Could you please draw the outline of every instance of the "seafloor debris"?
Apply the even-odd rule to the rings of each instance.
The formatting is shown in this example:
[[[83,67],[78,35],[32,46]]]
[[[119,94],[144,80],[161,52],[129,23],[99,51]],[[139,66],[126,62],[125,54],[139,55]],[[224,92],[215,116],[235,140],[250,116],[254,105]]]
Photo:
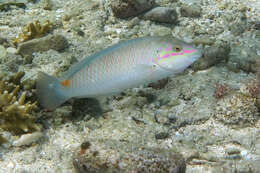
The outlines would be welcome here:
[[[32,59],[32,54],[35,52],[40,52],[47,51],[51,49],[58,51],[61,51],[65,49],[68,45],[67,39],[64,36],[60,35],[53,35],[51,34],[44,37],[27,41],[23,43],[19,44],[18,49],[18,53],[22,55],[26,60],[26,63],[31,63]]]
[[[257,121],[259,114],[258,109],[255,104],[256,103],[256,99],[252,97],[247,93],[249,92],[247,86],[244,90],[242,86],[239,92],[234,93],[229,97],[221,99],[217,104],[216,108],[216,112],[214,117],[219,121],[227,125],[231,125],[233,127],[246,127],[252,125]]]
[[[213,95],[216,99],[218,99],[222,98],[226,95],[231,91],[231,88],[226,84],[224,84],[216,83],[216,87]]]
[[[36,107],[36,102],[32,103],[29,101],[27,102],[25,101],[26,97],[26,91],[22,92],[23,93],[19,92],[20,85],[14,83],[19,83],[20,79],[22,78],[24,73],[18,73],[12,77],[9,78],[9,80],[0,80],[0,128],[6,131],[8,131],[14,134],[21,134],[23,133],[36,131],[40,130],[40,126],[35,123],[35,118],[32,114],[33,110],[35,110],[37,106]],[[10,82],[13,81],[15,82]]]
[[[229,55],[231,48],[230,50],[230,45],[226,43],[220,43],[222,44],[217,44],[210,47],[208,47],[204,49],[202,57],[197,60],[197,61],[192,64],[192,68],[195,70],[204,70],[219,63],[223,61],[228,61]]]
[[[7,11],[12,8],[10,7],[12,6],[16,6],[20,8],[24,8],[27,6],[22,2],[14,2],[16,1],[12,2],[1,2],[0,0],[0,11]]]
[[[42,37],[43,36],[51,30],[51,24],[49,20],[47,20],[41,24],[40,23],[37,19],[36,21],[29,23],[26,27],[22,29],[22,34],[21,32],[15,40],[13,40],[13,43],[16,47],[19,43],[23,42],[36,38]]]
[[[92,149],[96,147],[93,144],[93,147],[88,143],[87,149],[84,149],[84,152],[80,152],[78,156],[73,160],[73,164],[78,173],[93,173],[106,172],[129,173],[158,173],[173,172],[184,173],[186,169],[186,165],[185,160],[182,155],[174,151],[165,149],[149,149],[144,147],[133,152],[133,148],[125,151],[116,149],[106,149],[101,147],[99,150]]]
[[[200,6],[195,4],[193,5],[182,5],[181,10],[181,15],[185,17],[199,17],[201,16],[201,12],[202,10]]]
[[[154,5],[155,4],[154,0],[114,0],[111,5],[112,9],[112,10],[114,14],[117,18],[125,18],[137,16],[139,14],[151,9]]]
[[[31,134],[26,134],[22,135],[19,139],[13,142],[13,146],[19,147],[20,146],[29,145],[36,142],[37,141],[43,136],[43,133],[38,131],[37,132],[29,133]]]
[[[159,22],[169,23],[173,23],[177,22],[178,16],[176,11],[174,10],[176,9],[165,7],[157,7],[153,9],[144,14],[143,18],[149,20]]]

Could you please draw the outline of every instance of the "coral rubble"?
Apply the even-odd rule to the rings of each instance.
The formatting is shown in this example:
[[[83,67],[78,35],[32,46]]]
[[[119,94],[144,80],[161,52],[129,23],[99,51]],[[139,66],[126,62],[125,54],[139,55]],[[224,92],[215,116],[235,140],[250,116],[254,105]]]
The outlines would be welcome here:
[[[216,111],[215,118],[219,121],[223,122],[224,124],[233,126],[234,127],[246,127],[252,125],[257,121],[259,114],[259,113],[255,104],[256,100],[256,99],[249,96],[245,93],[238,92],[229,97],[218,102],[216,109]]]

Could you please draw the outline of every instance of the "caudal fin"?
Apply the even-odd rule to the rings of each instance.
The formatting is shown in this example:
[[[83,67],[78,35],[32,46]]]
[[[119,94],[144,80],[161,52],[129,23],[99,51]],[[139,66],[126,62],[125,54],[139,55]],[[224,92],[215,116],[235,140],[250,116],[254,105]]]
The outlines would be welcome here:
[[[50,110],[52,110],[54,109],[69,99],[69,98],[70,97],[66,96],[66,92],[61,88],[60,81],[56,78],[52,76],[50,76],[42,72],[39,72],[37,81],[36,82],[36,91],[38,98],[38,102],[44,107]]]

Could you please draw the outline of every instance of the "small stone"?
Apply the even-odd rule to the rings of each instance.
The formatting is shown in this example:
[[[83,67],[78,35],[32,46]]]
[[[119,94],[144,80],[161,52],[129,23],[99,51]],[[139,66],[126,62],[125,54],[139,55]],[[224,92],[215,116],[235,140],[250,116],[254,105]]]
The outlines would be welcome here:
[[[41,132],[36,132],[29,134],[25,134],[23,135],[17,140],[13,142],[13,146],[19,147],[20,146],[26,145],[30,145],[30,144],[39,140],[43,135],[43,133]]]
[[[227,148],[226,151],[227,154],[231,155],[236,154],[240,154],[241,151],[239,149],[235,148]]]
[[[151,9],[154,5],[155,4],[154,0],[115,0],[113,1],[112,1],[111,5],[113,13],[117,18],[123,18],[133,17],[138,15],[146,11]]]
[[[181,8],[181,15],[185,17],[200,17],[201,15],[201,7],[195,4],[193,5],[183,5]]]
[[[14,54],[18,53],[17,52],[17,49],[16,49],[12,47],[9,47],[6,49],[7,53]]]
[[[175,123],[177,120],[177,116],[174,114],[169,114],[168,117],[169,122],[171,123]]]
[[[44,10],[52,10],[53,6],[53,4],[51,0],[43,0],[42,5]]]
[[[176,13],[175,9],[166,7],[157,7],[151,10],[146,13],[145,14],[143,17],[144,19],[153,21],[157,22],[170,23],[175,23],[177,20],[178,16],[177,15],[177,11]]]
[[[255,28],[258,30],[260,30],[260,21],[256,21],[255,24]]]
[[[169,133],[165,132],[162,132],[155,134],[155,138],[158,139],[165,139],[169,137]]]

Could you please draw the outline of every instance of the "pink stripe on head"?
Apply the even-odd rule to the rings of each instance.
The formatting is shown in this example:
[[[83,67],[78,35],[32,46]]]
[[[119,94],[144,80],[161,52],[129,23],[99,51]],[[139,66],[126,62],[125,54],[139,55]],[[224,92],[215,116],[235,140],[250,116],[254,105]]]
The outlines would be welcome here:
[[[195,49],[189,50],[185,50],[185,48],[182,52],[174,53],[176,52],[172,53],[169,53],[164,55],[160,57],[161,56],[158,56],[158,60],[162,59],[167,58],[170,56],[173,56],[182,55],[195,52]]]

